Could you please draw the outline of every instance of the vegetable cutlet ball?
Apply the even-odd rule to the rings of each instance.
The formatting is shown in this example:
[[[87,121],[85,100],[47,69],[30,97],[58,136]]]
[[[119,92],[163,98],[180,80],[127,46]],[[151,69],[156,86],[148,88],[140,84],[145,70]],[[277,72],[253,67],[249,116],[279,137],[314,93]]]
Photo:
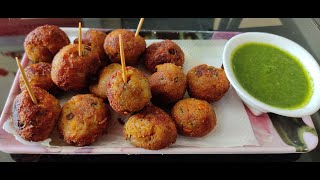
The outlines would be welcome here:
[[[179,134],[186,136],[197,137],[201,137],[206,135],[213,130],[216,125],[216,116],[214,111],[212,107],[209,103],[205,101],[192,98],[184,99],[176,103],[172,109],[172,117],[176,124]]]
[[[22,91],[15,99],[13,104],[12,113],[13,120],[15,128],[20,136],[24,139],[28,141],[42,141],[48,139],[54,129],[59,116],[61,110],[59,102],[56,98],[43,89],[36,87],[32,87],[32,91],[33,91],[37,100],[38,104],[34,104],[27,90]]]
[[[178,66],[183,66],[184,62],[184,54],[182,50],[177,44],[170,40],[165,40],[163,41],[154,43],[149,46],[146,50],[144,54],[144,62],[146,67],[149,71],[154,72],[156,71],[156,66],[160,64],[167,63],[172,63]]]
[[[171,63],[167,63],[156,66],[158,72],[156,72],[149,77],[149,81],[151,89],[152,95],[152,101],[156,104],[164,105],[177,102],[177,101],[182,99],[183,98],[186,91],[187,83],[187,79],[180,66],[177,66]]]
[[[113,63],[107,66],[102,69],[99,75],[98,83],[96,84],[91,85],[89,88],[90,92],[101,98],[106,99],[107,99],[107,85],[113,73],[117,70],[121,70],[121,65],[117,63]]]
[[[137,69],[129,66],[126,67],[127,75],[127,83],[124,82],[122,76],[122,71],[118,70],[114,72],[108,84],[107,90],[107,94],[110,105],[116,112],[120,113],[125,115],[133,112],[141,110],[146,104],[150,102],[151,97],[151,93],[150,86],[148,80],[144,75],[144,74]]]
[[[25,73],[30,85],[33,86],[38,87],[50,92],[55,92],[59,89],[58,88],[54,83],[52,80],[51,75],[51,64],[42,62],[39,63],[33,64],[32,64],[28,66],[24,69]],[[21,91],[26,90],[26,88],[24,80],[22,75],[21,73],[19,77],[20,87]]]
[[[40,26],[36,28],[28,34],[24,42],[24,48],[27,55],[30,60],[36,63],[37,62],[47,62],[51,63],[54,57],[59,51],[60,49],[69,44],[70,44],[70,41],[68,37],[65,32],[58,27],[53,25],[43,25],[45,26]]]
[[[228,90],[230,86],[230,84],[223,69],[212,67],[214,66],[209,66],[205,64],[202,64],[191,69],[187,74],[187,82],[188,86],[187,89],[190,96],[191,97],[212,102],[220,100],[225,94]]]
[[[130,139],[131,143],[137,147],[153,150],[163,149],[176,142],[177,134],[176,127],[171,117],[165,112],[161,109],[155,106],[151,105],[147,105],[143,110],[134,115],[129,118],[124,127],[124,135],[126,139]]]
[[[93,51],[91,47],[87,45],[82,45],[82,56],[78,56],[78,45],[74,44],[73,45],[69,45],[60,50],[58,54],[54,58],[52,65],[51,76],[54,83],[61,89],[66,91],[70,90],[79,91],[87,88],[91,79],[97,72],[100,67],[101,62],[98,55],[96,51]]]
[[[77,146],[82,146],[89,145],[93,143],[98,140],[98,138],[102,136],[107,126],[108,122],[110,118],[110,113],[108,108],[103,102],[103,100],[91,94],[83,94],[81,95],[77,95],[73,97],[68,101],[64,104],[58,123],[58,128],[59,132],[65,141],[69,144]]]
[[[118,29],[111,32],[106,36],[104,44],[104,49],[109,58],[112,62],[120,63],[121,61],[120,55],[119,38],[119,34],[121,34],[123,39],[123,45],[124,49],[125,59],[127,65],[134,65],[138,64],[139,59],[141,55],[142,55],[146,48],[146,43],[144,38],[142,38],[139,34],[136,38],[134,32],[123,29]]]
[[[85,44],[91,46],[93,50],[96,50],[99,55],[102,65],[103,66],[107,66],[105,65],[109,64],[109,59],[106,54],[104,50],[104,41],[106,37],[106,33],[98,30],[90,29],[84,34],[82,41]],[[74,40],[75,45],[76,44],[78,44],[78,38]]]

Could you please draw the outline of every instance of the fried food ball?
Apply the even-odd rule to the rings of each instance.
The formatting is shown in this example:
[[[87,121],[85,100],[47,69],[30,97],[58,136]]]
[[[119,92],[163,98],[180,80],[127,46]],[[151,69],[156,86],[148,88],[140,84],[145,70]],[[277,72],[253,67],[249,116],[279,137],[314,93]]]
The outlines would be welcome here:
[[[158,72],[156,72],[149,77],[149,81],[151,89],[152,95],[152,101],[156,104],[164,105],[177,102],[177,101],[182,99],[183,98],[186,91],[187,83],[187,79],[180,66],[177,66],[171,63],[167,63],[156,66]]]
[[[103,99],[107,99],[107,85],[113,73],[117,70],[121,70],[121,65],[117,63],[113,63],[107,66],[102,69],[99,75],[98,83],[96,84],[91,85],[89,88],[90,92]]]
[[[228,90],[230,86],[230,84],[223,69],[212,67],[214,66],[209,66],[205,64],[203,64],[195,67],[188,71],[187,76],[187,82],[188,86],[187,89],[190,96],[191,97],[212,102],[220,100],[225,94]]]
[[[163,41],[154,43],[149,46],[148,47],[145,52],[143,57],[144,61],[146,67],[149,71],[154,72],[156,71],[156,66],[160,64],[167,63],[172,63],[178,66],[183,66],[184,62],[184,54],[182,50],[177,44],[170,40],[165,40]]]
[[[151,105],[147,105],[144,109],[136,114],[132,115],[128,120],[124,126],[124,135],[126,139],[130,139],[131,143],[137,147],[153,150],[163,149],[176,142],[177,134],[176,127],[172,119],[166,112],[159,108],[155,106]]]
[[[102,136],[107,126],[109,120],[111,116],[108,108],[103,102],[103,100],[91,94],[81,94],[73,97],[63,105],[61,114],[58,123],[58,129],[60,134],[66,143],[76,146],[84,146],[89,145],[93,143],[98,140],[98,138]]]
[[[22,91],[15,99],[13,104],[12,113],[13,120],[15,129],[22,138],[28,141],[35,141],[33,142],[42,141],[48,139],[55,127],[57,121],[59,117],[61,109],[60,106],[59,101],[53,96],[46,91],[40,88],[36,87],[31,87],[38,103],[34,104],[27,90]]]
[[[127,75],[127,83],[124,83],[122,76],[122,71],[118,70],[112,74],[112,76],[108,84],[107,90],[107,94],[110,105],[115,111],[119,113],[125,115],[137,111],[141,110],[146,104],[150,102],[151,97],[151,93],[150,86],[148,80],[144,75],[144,74],[137,69],[129,66],[126,67]]]
[[[53,81],[57,86],[63,90],[67,91],[71,90],[76,91],[80,91],[88,87],[91,79],[97,72],[100,67],[101,62],[98,55],[96,51],[93,51],[91,47],[87,45],[82,45],[82,56],[78,56],[78,45],[74,44],[72,45],[68,45],[61,49],[58,54],[54,58],[52,65],[51,76]]]
[[[85,44],[91,46],[93,50],[96,50],[99,55],[102,65],[103,66],[105,66],[109,64],[110,62],[108,61],[110,61],[106,54],[104,50],[104,41],[106,37],[106,33],[98,30],[90,29],[84,34],[82,41]],[[74,40],[74,44],[78,44],[78,38]]]
[[[32,64],[28,66],[24,69],[25,73],[30,85],[38,87],[50,92],[57,92],[58,88],[54,83],[52,80],[51,75],[51,64],[42,62],[39,63],[33,64]],[[19,77],[20,87],[21,91],[27,90],[26,89],[25,82],[21,73]]]
[[[53,25],[43,25],[45,26],[40,26],[36,28],[28,34],[24,42],[24,48],[27,55],[30,60],[36,63],[39,62],[46,62],[51,63],[54,57],[59,51],[60,49],[69,44],[70,44],[70,41],[68,37],[65,32],[58,27]]]
[[[104,44],[104,49],[106,53],[111,61],[117,63],[121,62],[120,54],[119,39],[119,34],[122,34],[124,51],[126,64],[131,66],[134,65],[138,64],[139,59],[141,55],[142,55],[146,48],[146,43],[144,38],[142,38],[139,34],[136,38],[134,32],[123,29],[118,29],[111,32],[106,36]]]
[[[176,103],[172,109],[172,117],[176,124],[179,134],[186,136],[197,137],[202,137],[206,135],[214,129],[216,125],[216,116],[213,108],[209,103],[205,101],[192,98],[187,98],[180,101]]]

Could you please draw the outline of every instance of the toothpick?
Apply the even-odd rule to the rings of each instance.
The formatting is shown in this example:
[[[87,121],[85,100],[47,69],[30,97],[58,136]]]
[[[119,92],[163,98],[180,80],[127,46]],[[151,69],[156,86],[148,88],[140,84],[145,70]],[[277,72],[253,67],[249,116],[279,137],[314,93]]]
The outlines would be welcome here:
[[[82,56],[82,47],[81,49],[82,45],[82,33],[81,22],[79,22],[78,33],[78,55],[81,56]]]
[[[138,26],[136,31],[135,36],[136,38],[138,36],[141,28],[144,21],[144,18],[141,18]]]
[[[125,58],[123,44],[122,36],[123,35],[119,34],[119,38],[120,52],[121,61],[122,69],[122,74],[123,80],[126,84],[127,82],[127,74],[126,69]]]
[[[24,70],[21,65],[19,60],[17,56],[16,58],[16,61],[20,71],[22,75],[26,86],[30,96],[34,104],[38,104],[38,103],[32,90],[30,87],[29,81],[28,80],[25,74]]]

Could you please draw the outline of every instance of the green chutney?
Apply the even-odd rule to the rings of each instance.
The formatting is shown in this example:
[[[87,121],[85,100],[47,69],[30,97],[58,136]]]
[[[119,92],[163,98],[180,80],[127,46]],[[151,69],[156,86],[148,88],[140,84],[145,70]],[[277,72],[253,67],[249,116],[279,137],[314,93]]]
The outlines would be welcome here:
[[[239,83],[250,95],[267,104],[272,106],[284,109],[294,109],[301,108],[309,102],[313,93],[313,82],[309,74],[297,58],[285,51],[272,45],[261,43],[253,43],[247,43],[240,46],[233,51],[231,57],[231,62],[233,71]]]

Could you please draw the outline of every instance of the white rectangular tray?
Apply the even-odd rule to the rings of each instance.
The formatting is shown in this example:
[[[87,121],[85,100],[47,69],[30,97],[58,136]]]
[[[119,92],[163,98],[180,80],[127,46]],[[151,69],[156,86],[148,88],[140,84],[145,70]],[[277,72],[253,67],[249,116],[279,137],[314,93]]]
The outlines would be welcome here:
[[[271,120],[267,113],[256,118],[246,107],[245,109],[250,127],[249,131],[252,131],[257,141],[257,145],[225,147],[212,147],[197,145],[193,146],[186,146],[174,145],[162,150],[152,151],[134,147],[134,146],[119,147],[97,146],[76,147],[70,146],[53,146],[47,147],[39,145],[25,145],[16,140],[13,135],[8,133],[0,128],[0,150],[10,153],[54,154],[230,154],[228,153],[237,154],[268,153],[291,153],[308,152],[315,148],[318,142],[318,137],[316,133],[310,116],[299,119],[297,122],[290,118],[280,117],[273,115]],[[197,44],[199,54],[189,54],[194,59],[198,58],[207,61],[219,62],[222,54],[223,48],[228,39],[232,36],[232,33],[224,32],[213,32],[212,40],[185,40],[194,42],[185,44]],[[13,101],[16,96],[20,91],[17,75],[11,89],[0,119],[0,127],[5,123],[11,114],[11,109]],[[77,28],[63,28],[72,41],[77,36]],[[186,61],[185,66],[185,71],[200,63],[196,61]],[[297,141],[295,136],[289,136],[285,133],[292,134],[295,132],[303,134],[298,138],[299,142],[295,144]],[[25,67],[30,61],[24,56],[21,64]],[[203,57],[203,52],[207,52],[211,49],[209,56]],[[230,113],[236,112],[231,108],[229,108]],[[221,63],[211,64],[219,67]],[[310,128],[315,131],[310,133]],[[148,39],[147,43],[152,43]],[[187,56],[189,52],[184,52]],[[175,41],[179,44],[180,41]]]

